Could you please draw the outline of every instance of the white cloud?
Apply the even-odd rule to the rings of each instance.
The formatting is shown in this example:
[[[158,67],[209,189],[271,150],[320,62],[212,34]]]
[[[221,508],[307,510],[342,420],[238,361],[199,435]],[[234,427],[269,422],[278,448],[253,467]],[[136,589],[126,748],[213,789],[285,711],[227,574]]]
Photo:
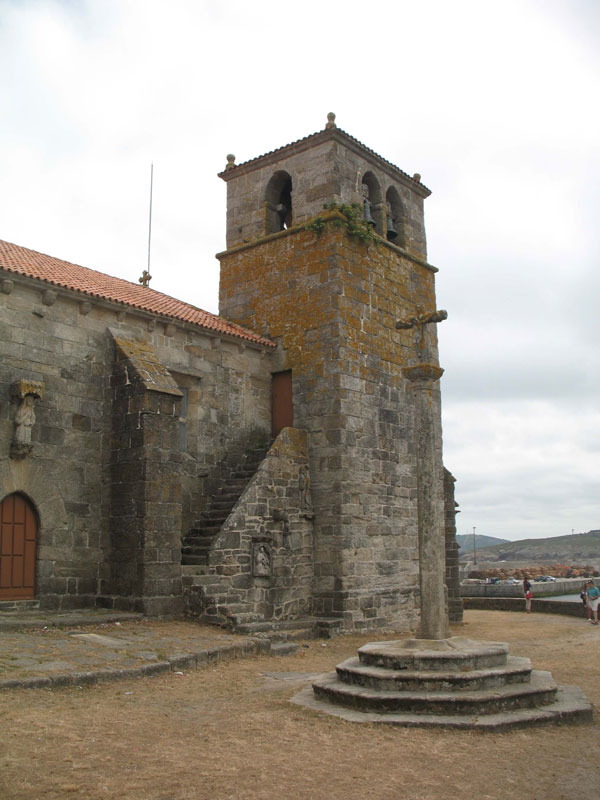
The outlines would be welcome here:
[[[583,0],[506,0],[501,4],[470,0],[414,2],[308,2],[294,7],[270,0],[217,2],[185,0],[0,1],[0,96],[4,123],[0,129],[0,237],[135,281],[146,264],[149,165],[155,163],[152,269],[154,287],[216,312],[219,268],[213,254],[225,247],[225,185],[216,177],[230,151],[242,162],[323,127],[327,111],[336,111],[339,125],[412,175],[417,170],[434,193],[425,206],[431,259],[438,267],[438,304],[451,314],[440,330],[447,463],[456,475],[462,523],[506,537],[598,527],[597,478],[598,417],[595,409],[600,388],[598,346],[600,160],[596,143],[600,140],[600,48],[597,4]]]

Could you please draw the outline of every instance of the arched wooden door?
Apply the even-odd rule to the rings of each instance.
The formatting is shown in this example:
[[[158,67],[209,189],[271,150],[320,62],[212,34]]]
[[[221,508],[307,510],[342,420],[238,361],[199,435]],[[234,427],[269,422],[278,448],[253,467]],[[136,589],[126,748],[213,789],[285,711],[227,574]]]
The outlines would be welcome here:
[[[36,515],[31,505],[26,498],[18,494],[13,494],[6,497],[0,505],[0,600],[33,599],[35,594],[36,549],[38,528]]]

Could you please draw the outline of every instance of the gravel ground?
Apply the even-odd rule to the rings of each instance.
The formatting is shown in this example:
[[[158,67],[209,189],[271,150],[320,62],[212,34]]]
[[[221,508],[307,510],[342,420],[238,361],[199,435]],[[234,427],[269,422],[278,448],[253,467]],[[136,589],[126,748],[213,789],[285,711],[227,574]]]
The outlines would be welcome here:
[[[369,724],[350,723],[294,706],[289,700],[313,674],[329,671],[368,639],[351,635],[328,641],[305,641],[297,654],[281,658],[260,655],[152,677],[86,687],[0,691],[0,797],[4,800],[64,800],[68,798],[138,800],[272,800],[276,799],[371,800],[463,800],[465,795],[482,800],[502,800],[522,795],[531,800],[567,800],[596,795],[600,790],[600,731],[597,720],[591,725],[550,727],[496,734],[396,729]],[[600,704],[600,629],[575,618],[538,614],[533,615],[472,610],[465,614],[466,625],[454,629],[455,635],[509,642],[511,654],[531,657],[535,669],[551,670],[557,682],[579,685],[592,703]],[[155,623],[154,638],[183,637],[182,629],[169,628],[187,623]]]

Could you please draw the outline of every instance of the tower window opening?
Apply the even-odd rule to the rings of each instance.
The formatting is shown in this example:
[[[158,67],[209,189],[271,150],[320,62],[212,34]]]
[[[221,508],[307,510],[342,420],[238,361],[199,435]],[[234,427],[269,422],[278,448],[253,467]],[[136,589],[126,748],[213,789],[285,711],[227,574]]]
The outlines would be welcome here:
[[[291,227],[293,218],[292,209],[292,180],[290,175],[284,171],[278,171],[272,177],[267,186],[265,198],[266,218],[266,233],[272,233],[285,230]]]
[[[383,233],[383,215],[381,191],[379,184],[373,173],[368,172],[363,175],[362,179],[361,188],[363,200],[363,212],[364,218],[381,236]]]
[[[390,187],[386,193],[385,212],[386,210],[386,227],[385,225],[386,238],[391,242],[401,247],[405,247],[404,226],[404,215],[402,203],[398,192],[394,187]]]

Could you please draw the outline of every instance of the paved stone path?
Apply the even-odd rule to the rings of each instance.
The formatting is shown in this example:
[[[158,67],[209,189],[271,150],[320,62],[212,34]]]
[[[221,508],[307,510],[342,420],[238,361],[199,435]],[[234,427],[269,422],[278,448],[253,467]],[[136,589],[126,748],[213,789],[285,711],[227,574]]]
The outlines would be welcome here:
[[[97,612],[72,612],[64,615],[38,612],[34,614],[0,614],[0,690],[12,688],[36,688],[81,685],[195,669],[207,663],[271,651],[272,646],[269,640],[236,636],[223,632],[216,628],[191,622],[147,620],[138,615]]]

